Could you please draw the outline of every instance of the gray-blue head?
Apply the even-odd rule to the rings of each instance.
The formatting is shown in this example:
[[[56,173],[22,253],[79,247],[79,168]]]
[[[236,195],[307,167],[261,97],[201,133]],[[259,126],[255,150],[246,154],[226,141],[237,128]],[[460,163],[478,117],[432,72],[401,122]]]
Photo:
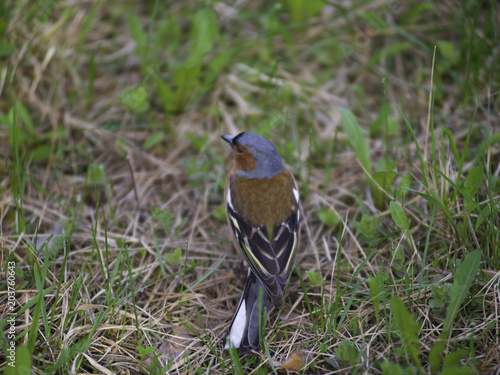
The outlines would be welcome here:
[[[222,138],[232,146],[236,164],[236,175],[241,177],[262,179],[263,178],[271,178],[278,174],[283,170],[283,166],[280,155],[272,143],[265,138],[257,134],[249,132],[243,132],[235,136],[223,135]]]

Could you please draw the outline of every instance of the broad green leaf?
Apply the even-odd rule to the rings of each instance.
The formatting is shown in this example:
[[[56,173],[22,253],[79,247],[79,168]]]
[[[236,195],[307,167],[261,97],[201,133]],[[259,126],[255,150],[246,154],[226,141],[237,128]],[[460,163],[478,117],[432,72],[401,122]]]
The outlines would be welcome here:
[[[482,166],[476,166],[470,171],[465,179],[464,184],[464,191],[469,197],[472,200],[475,196],[479,188],[483,183],[484,174]],[[470,213],[474,208],[473,202],[467,201],[467,208]]]
[[[361,13],[361,17],[366,20],[368,25],[371,29],[378,30],[384,29],[387,27],[387,23],[384,18],[381,17],[381,13],[379,12],[369,10]]]
[[[222,222],[226,222],[227,219],[226,214],[226,209],[224,204],[221,204],[216,210],[212,212],[212,216],[216,219]]]
[[[52,148],[51,146],[47,144],[42,144],[44,145],[37,146],[33,151],[31,155],[32,158],[34,162],[41,162],[45,161],[49,158]]]
[[[181,248],[176,248],[176,249],[170,252],[165,255],[165,260],[168,264],[173,265],[181,264],[182,252]]]
[[[478,270],[481,259],[481,250],[477,250],[467,255],[463,262],[454,274],[454,281],[450,291],[450,304],[448,305],[446,318],[443,324],[443,332],[441,336],[442,338],[446,338],[459,310],[465,299],[472,284],[472,282]]]
[[[405,189],[409,188],[411,186],[412,178],[410,174],[404,174],[401,178],[399,184],[396,188],[396,199],[399,201],[403,201],[405,196],[406,196],[406,191]]]
[[[129,111],[137,113],[141,113],[145,111],[149,108],[148,93],[145,87],[141,86],[137,86],[137,87],[127,90],[123,92],[118,96],[121,102]]]
[[[205,8],[200,10],[195,14],[191,23],[191,34],[192,44],[190,50],[190,55],[187,61],[187,64],[200,64],[206,54],[212,51],[214,42],[218,35],[217,31],[218,31],[217,19],[213,11],[209,8]]]
[[[197,135],[191,132],[187,131],[185,134],[191,141],[192,143],[195,147],[197,152],[201,152],[209,143],[209,138],[208,133],[204,133]]]
[[[412,361],[419,367],[421,367],[421,363],[419,358],[420,350],[415,346],[419,344],[418,335],[420,328],[419,322],[417,322],[399,299],[392,297],[390,304],[392,313],[397,327],[400,333],[405,348]]]
[[[31,354],[27,346],[19,346],[15,349],[15,353],[13,358],[9,357],[10,353],[7,353],[5,365],[4,370],[4,375],[30,375],[32,367]]]
[[[325,4],[325,0],[287,0],[286,4],[290,13],[290,22],[295,23],[300,22],[312,17],[315,17],[321,10]]]
[[[127,20],[130,30],[130,32],[135,42],[139,48],[139,49],[146,45],[147,40],[147,36],[145,32],[144,32],[141,24],[137,16],[132,12],[128,12],[127,15]]]
[[[434,11],[434,6],[429,2],[422,2],[424,3],[416,4],[413,6],[408,8],[402,16],[400,21],[402,25],[410,23],[418,23],[419,19],[423,16],[427,16],[430,12]]]
[[[147,358],[154,350],[154,348],[149,346],[149,347],[144,348],[144,347],[140,345],[135,348],[137,349],[139,353],[139,357],[143,360]]]
[[[453,134],[450,129],[446,128],[448,127],[444,127],[442,128],[443,134],[445,134],[448,139],[448,141],[450,145],[450,149],[456,162],[458,162],[460,160],[460,156],[458,152],[458,147],[453,138]]]
[[[376,65],[380,62],[382,58],[388,58],[392,56],[411,49],[415,46],[409,42],[400,42],[391,44],[387,47],[382,49],[373,55],[369,60],[367,65],[369,69],[370,68]]]
[[[457,62],[458,54],[455,48],[454,44],[448,41],[441,40],[437,42],[438,48],[439,51],[444,58],[449,62],[453,64]]]
[[[385,170],[381,171],[378,171],[374,173],[372,177],[375,181],[382,189],[387,190],[387,189],[392,183],[397,175],[397,171],[393,170]]]
[[[322,274],[321,275],[321,270],[316,270],[318,271],[306,271],[306,273],[308,276],[311,286],[315,287],[320,286],[321,286],[324,284],[324,280]]]
[[[378,208],[382,208],[384,204],[384,196],[383,194],[373,181],[371,176],[372,172],[372,167],[368,145],[364,135],[364,131],[359,124],[351,111],[345,108],[339,107],[339,111],[343,121],[344,128],[357,158],[363,167],[364,171],[367,176],[367,182],[374,197],[375,204]]]
[[[373,302],[376,317],[377,325],[380,320],[380,298],[384,290],[383,284],[384,280],[383,281],[384,276],[382,273],[378,273],[375,278],[373,277],[369,277],[369,282],[370,292]]]
[[[333,227],[342,221],[341,220],[341,219],[333,210],[329,209],[321,209],[315,212],[315,213],[322,223],[329,227]]]
[[[17,113],[19,117],[22,121],[27,130],[29,135],[35,135],[35,129],[34,124],[31,118],[30,113],[28,110],[21,101],[17,100],[15,104],[17,111]]]
[[[403,208],[402,207],[399,203],[395,201],[391,201],[390,203],[390,207],[391,215],[393,220],[397,226],[397,227],[403,231],[405,231],[409,229],[408,224],[408,220]]]
[[[200,85],[201,69],[201,65],[197,65],[195,66],[183,66],[177,70],[174,78],[174,82],[173,87],[175,87],[174,96],[174,101],[173,112],[178,113],[182,111],[186,106],[193,93]]]
[[[78,44],[78,48],[80,48],[83,43],[84,42],[85,42],[87,36],[92,26],[96,12],[98,9],[100,4],[98,2],[97,4],[93,6],[93,7],[88,14],[86,18],[80,33]]]
[[[480,161],[483,155],[488,149],[492,144],[500,142],[500,133],[496,133],[486,138],[478,147],[474,157],[474,162],[476,162]]]
[[[451,327],[462,304],[465,299],[480,265],[481,257],[481,250],[477,250],[469,254],[468,254],[463,262],[454,274],[454,281],[450,291],[450,302],[448,306],[445,320],[443,324],[443,330],[441,333],[439,338],[430,350],[428,358],[433,373],[439,371],[442,361],[441,354],[443,353],[445,346]]]
[[[158,144],[164,139],[165,135],[165,133],[161,131],[154,133],[147,138],[142,145],[143,149],[147,150],[151,149]]]
[[[371,173],[372,169],[370,158],[369,149],[364,135],[364,131],[359,124],[353,113],[349,110],[341,107],[339,109],[343,122],[344,128],[348,136],[350,142],[355,152],[356,156],[368,173]]]
[[[339,360],[348,362],[350,366],[351,366],[355,365],[356,361],[356,348],[353,343],[349,340],[343,340],[335,350],[336,355]]]
[[[444,369],[438,374],[441,375],[473,375],[478,373],[473,369],[469,367],[461,367],[455,366],[450,368]]]
[[[10,41],[1,40],[0,43],[0,57],[4,57],[4,58],[9,56],[15,52],[17,48],[16,48],[15,44]]]
[[[448,353],[444,359],[443,364],[443,370],[450,368],[453,368],[458,365],[461,360],[467,358],[469,354],[469,350],[465,349],[455,351]]]
[[[165,210],[157,209],[154,211],[154,215],[159,222],[167,233],[170,233],[172,229],[173,225],[173,214],[171,210]]]
[[[381,363],[381,367],[382,373],[384,375],[404,375],[406,372],[399,364],[390,362],[389,360],[385,360]]]
[[[381,108],[378,113],[376,118],[370,128],[369,131],[370,138],[374,139],[378,138],[379,140],[384,134],[395,135],[398,133],[398,120],[390,116],[390,105],[386,102]]]
[[[104,166],[103,164],[96,164],[92,163],[89,167],[89,171],[88,176],[89,182],[93,183],[94,184],[103,185],[106,181],[106,175],[105,171]]]
[[[361,221],[357,222],[351,222],[352,226],[358,229],[359,233],[364,240],[371,245],[378,237],[377,236],[380,224],[383,219],[384,218],[380,216],[376,217],[374,216],[370,216],[363,214]]]
[[[76,356],[87,351],[90,345],[91,341],[90,335],[73,344],[68,348],[63,348],[58,356],[57,361],[44,369],[45,373],[55,373],[62,367],[69,364]],[[100,324],[103,319],[100,319],[96,322]],[[95,329],[97,324],[94,324]]]

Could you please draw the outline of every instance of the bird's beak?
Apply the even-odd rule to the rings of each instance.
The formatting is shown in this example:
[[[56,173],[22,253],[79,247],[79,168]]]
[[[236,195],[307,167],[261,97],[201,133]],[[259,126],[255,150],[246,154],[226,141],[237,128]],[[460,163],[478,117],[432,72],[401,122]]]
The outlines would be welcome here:
[[[233,144],[232,142],[235,136],[227,135],[223,135],[220,137],[231,145],[232,148]]]

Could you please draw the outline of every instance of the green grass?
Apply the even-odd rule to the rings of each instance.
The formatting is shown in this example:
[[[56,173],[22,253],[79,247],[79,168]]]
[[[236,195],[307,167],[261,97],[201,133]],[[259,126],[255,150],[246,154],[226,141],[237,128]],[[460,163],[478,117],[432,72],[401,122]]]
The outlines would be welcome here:
[[[92,373],[276,373],[285,367],[303,373],[461,374],[494,373],[499,370],[498,275],[500,268],[499,170],[500,10],[498,3],[380,2],[343,3],[296,0],[276,2],[72,2],[23,0],[0,4],[0,271],[0,343],[0,370],[7,374]],[[283,310],[270,312],[261,357],[240,356],[224,349],[223,339],[242,292],[246,272],[230,241],[223,206],[223,189],[229,165],[228,149],[219,136],[245,130],[256,132],[270,139],[293,171],[300,185],[303,216],[296,272],[292,276]],[[9,288],[9,263],[15,262],[15,292]],[[17,349],[14,362],[11,358],[10,342]]]

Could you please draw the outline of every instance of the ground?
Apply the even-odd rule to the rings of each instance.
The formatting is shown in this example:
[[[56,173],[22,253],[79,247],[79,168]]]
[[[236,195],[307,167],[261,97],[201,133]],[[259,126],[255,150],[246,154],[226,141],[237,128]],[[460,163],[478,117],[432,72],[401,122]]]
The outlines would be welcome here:
[[[7,1],[0,4],[0,156],[0,325],[2,329],[0,367],[7,374],[260,373],[295,371],[303,374],[498,373],[500,366],[499,110],[500,66],[500,6],[496,1],[430,2],[324,2],[319,0],[142,2],[81,0]],[[223,339],[244,287],[246,268],[229,240],[222,190],[231,164],[230,150],[220,136],[248,130],[272,140],[299,183],[302,217],[297,263],[282,310],[271,310],[261,355],[241,357],[224,349]]]

